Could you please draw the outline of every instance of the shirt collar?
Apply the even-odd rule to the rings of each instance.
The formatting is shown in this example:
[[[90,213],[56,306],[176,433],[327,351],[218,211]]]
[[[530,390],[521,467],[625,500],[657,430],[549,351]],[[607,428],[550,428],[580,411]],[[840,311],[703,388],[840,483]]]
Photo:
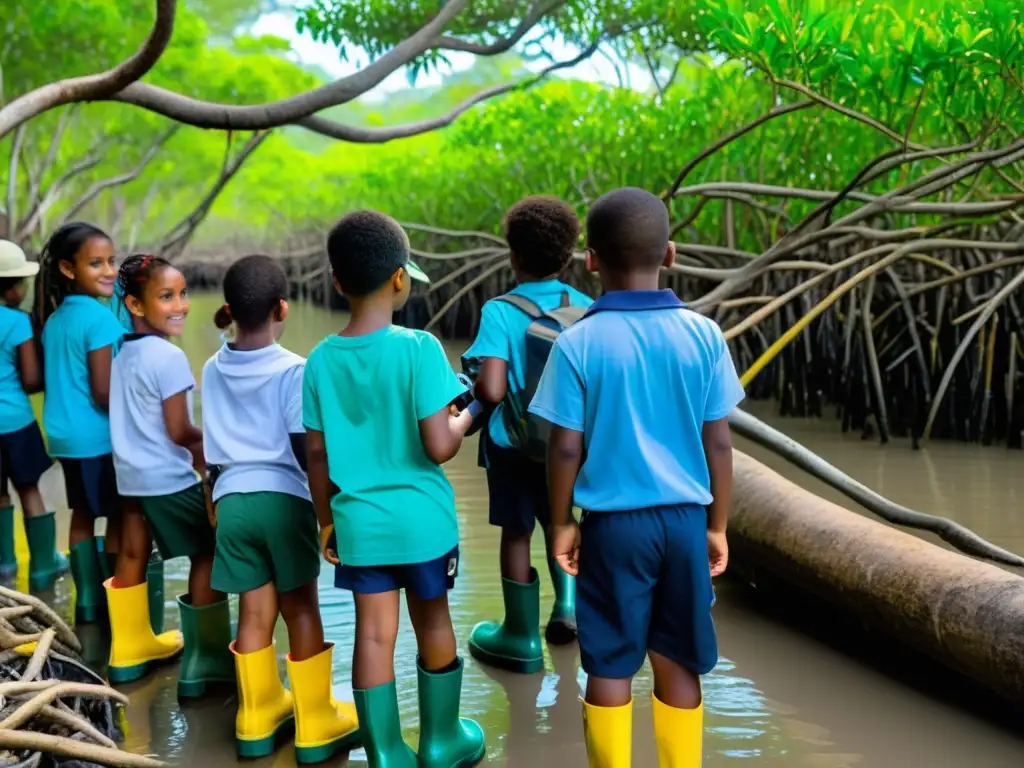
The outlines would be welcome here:
[[[601,311],[637,311],[685,308],[685,303],[680,300],[672,290],[626,290],[609,292],[597,299],[586,312],[585,317]]]
[[[99,303],[99,300],[93,297],[82,294],[69,294],[63,298],[62,303],[83,304],[90,302],[94,302]]]

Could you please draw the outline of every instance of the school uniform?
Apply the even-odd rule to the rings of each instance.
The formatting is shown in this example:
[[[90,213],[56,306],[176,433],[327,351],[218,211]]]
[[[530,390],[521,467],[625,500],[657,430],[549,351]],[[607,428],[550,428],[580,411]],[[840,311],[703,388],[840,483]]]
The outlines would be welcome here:
[[[532,532],[536,520],[546,527],[550,521],[545,464],[533,460],[515,448],[508,424],[509,410],[503,402],[492,412],[482,439],[484,446],[480,463],[485,466],[489,495],[489,520],[492,525],[522,533]],[[507,394],[514,397],[526,387],[526,332],[533,319],[508,302],[491,299],[484,305],[477,337],[465,354],[466,359],[497,358],[507,363]],[[532,300],[541,310],[548,311],[560,307],[564,294],[568,294],[570,306],[587,307],[593,303],[591,298],[559,280],[547,280],[519,284],[509,292]]]
[[[406,588],[422,599],[435,599],[453,587],[458,565],[458,525],[453,491],[441,467],[425,454],[417,422],[445,408],[466,390],[453,371],[438,340],[427,332],[391,326],[360,337],[329,336],[309,356],[305,368],[302,406],[304,427],[324,432],[331,480],[340,490],[331,500],[340,564],[336,570],[336,586],[366,595]]]
[[[18,359],[18,349],[22,344],[32,342],[33,332],[29,315],[19,310],[0,305],[0,496],[7,492],[7,479],[17,488],[36,485],[42,475],[53,463],[48,454],[28,396],[22,387]]]
[[[743,399],[743,392],[721,330],[713,321],[689,310],[671,291],[623,291],[608,293],[593,304],[584,318],[558,336],[529,411],[557,426],[584,433],[585,458],[574,487],[574,503],[584,511],[577,583],[577,615],[582,664],[586,673],[607,678],[630,678],[640,669],[649,648],[701,676],[717,664],[717,641],[711,615],[713,593],[708,562],[706,505],[711,504],[710,477],[701,439],[703,423],[726,417]]]
[[[217,546],[211,584],[216,589],[234,594],[254,590],[272,581],[278,592],[288,592],[315,580],[319,574],[319,545],[316,519],[306,477],[293,452],[290,439],[291,434],[304,434],[302,423],[302,381],[305,359],[275,344],[258,350],[238,351],[226,344],[204,365],[202,394],[205,458],[215,480],[212,493],[218,516]]]
[[[109,421],[118,492],[121,496],[138,500],[163,559],[213,553],[214,534],[208,520],[203,486],[194,468],[189,450],[173,442],[168,434],[163,408],[165,400],[185,392],[189,414],[192,410],[192,397],[196,384],[185,353],[167,339],[154,335],[131,334],[124,337],[124,343],[112,366]]]
[[[43,355],[46,386],[43,413],[43,422],[51,455],[59,459],[64,472],[68,504],[73,509],[99,518],[117,513],[117,489],[113,463],[108,414],[93,402],[89,381],[88,353],[111,346],[115,355],[124,330],[107,306],[94,298],[82,295],[69,295],[46,322],[42,335]]]

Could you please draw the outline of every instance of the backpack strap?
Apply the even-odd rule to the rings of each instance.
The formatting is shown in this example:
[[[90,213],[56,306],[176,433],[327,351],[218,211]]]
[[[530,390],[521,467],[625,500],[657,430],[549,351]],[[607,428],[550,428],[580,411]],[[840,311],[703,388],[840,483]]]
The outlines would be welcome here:
[[[523,312],[533,320],[537,320],[541,318],[545,315],[544,311],[533,301],[523,296],[509,293],[495,297],[495,301],[500,301],[511,305]]]
[[[571,299],[570,295],[568,291],[563,291],[561,295],[560,300],[559,308],[567,308],[571,306]]]

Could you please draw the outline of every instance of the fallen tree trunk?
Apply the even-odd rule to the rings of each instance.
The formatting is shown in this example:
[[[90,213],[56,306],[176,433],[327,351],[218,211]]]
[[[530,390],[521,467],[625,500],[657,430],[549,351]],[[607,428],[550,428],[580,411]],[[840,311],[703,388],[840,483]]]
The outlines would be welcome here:
[[[743,453],[736,451],[732,517],[730,523],[730,544],[736,569],[756,580],[758,571],[765,572],[798,590],[811,593],[851,614],[869,627],[923,653],[1011,701],[1024,703],[1024,578],[939,547],[846,510],[803,489]]]

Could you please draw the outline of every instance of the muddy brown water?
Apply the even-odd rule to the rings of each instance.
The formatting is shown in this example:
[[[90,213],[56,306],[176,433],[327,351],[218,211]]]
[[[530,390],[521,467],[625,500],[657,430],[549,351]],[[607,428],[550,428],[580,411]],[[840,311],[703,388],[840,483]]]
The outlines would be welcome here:
[[[754,606],[746,586],[723,579],[717,585],[716,622],[720,639],[721,662],[704,681],[706,701],[704,767],[714,768],[743,763],[813,768],[1007,767],[1024,765],[1024,735],[978,714],[953,696],[930,694],[836,648],[834,644],[795,629],[772,612]],[[469,632],[476,622],[502,616],[497,557],[498,531],[487,523],[487,495],[484,474],[476,466],[476,441],[469,441],[445,470],[455,489],[461,528],[461,572],[451,599],[453,621],[466,661],[462,711],[485,728],[488,765],[569,768],[586,765],[578,698],[584,678],[575,648],[545,649],[545,672],[523,677],[491,670],[471,660],[465,650]],[[901,503],[958,520],[1005,548],[1024,553],[1024,515],[1020,514],[1022,454],[960,445],[934,445],[915,453],[902,441],[885,447],[840,434],[836,421],[774,420],[770,404],[752,404],[751,409],[867,485]],[[194,706],[177,706],[174,666],[125,689],[130,696],[126,749],[202,766],[236,765],[232,743],[235,700],[229,691]],[[321,570],[321,606],[328,639],[335,642],[334,677],[338,696],[348,697],[354,616],[350,595],[334,588],[332,569]],[[414,638],[404,617],[396,655],[396,674],[406,740],[415,746],[418,730]],[[310,305],[294,304],[283,344],[303,355],[344,320]],[[197,296],[183,345],[197,373],[219,344],[219,334],[207,320],[221,301],[217,296]],[[651,727],[651,672],[646,666],[635,682],[634,765],[643,768],[657,764]],[[759,448],[738,440],[738,446],[810,490],[854,509],[842,496]],[[175,597],[186,590],[187,561],[166,563],[166,626],[178,626]],[[84,628],[85,649],[98,666],[105,661],[106,639],[98,629]],[[43,491],[50,505],[66,513],[58,467],[47,474]],[[68,614],[73,600],[70,578],[64,578],[47,598]],[[273,757],[250,764],[256,766],[294,766],[292,751],[286,746]],[[278,624],[278,648],[283,673],[287,636]],[[543,570],[543,549],[539,539],[534,545],[535,563]],[[542,601],[550,606],[551,586],[542,576]],[[365,755],[360,750],[348,756],[351,765],[365,765]],[[455,363],[463,346],[450,343],[449,351]]]

